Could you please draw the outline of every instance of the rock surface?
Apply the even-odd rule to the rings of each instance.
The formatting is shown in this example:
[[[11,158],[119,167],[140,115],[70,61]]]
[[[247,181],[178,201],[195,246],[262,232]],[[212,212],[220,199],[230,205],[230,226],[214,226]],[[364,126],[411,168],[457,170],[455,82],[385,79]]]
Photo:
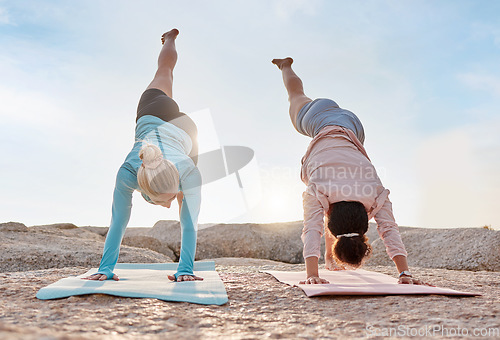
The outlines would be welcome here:
[[[21,223],[11,222],[0,224],[0,270],[7,271],[74,266],[97,266],[100,261],[107,228],[93,227],[78,227],[69,223],[28,227]],[[405,227],[400,227],[402,238],[409,255],[408,259],[410,266],[464,270],[481,270],[500,271],[500,232],[479,228],[457,229],[432,229]],[[218,224],[198,231],[196,259],[231,257],[260,258],[288,263],[303,263],[301,234],[302,222],[296,222],[265,224]],[[159,221],[151,228],[127,228],[120,254],[119,262],[163,262],[178,261],[180,250],[181,231],[179,221]],[[386,253],[383,243],[379,238],[375,225],[371,223],[367,235],[373,247],[373,254],[366,264],[389,266],[393,265]],[[324,253],[324,241],[320,252]]]
[[[446,331],[466,330],[471,338],[474,331],[487,332],[483,338],[500,338],[500,309],[499,232],[480,229],[427,229],[400,227],[401,233],[409,254],[409,261],[415,276],[427,282],[444,287],[482,293],[481,297],[461,298],[441,296],[319,297],[307,298],[300,289],[283,284],[258,270],[304,270],[304,265],[279,262],[270,259],[291,262],[302,262],[301,222],[261,225],[257,224],[221,225],[199,230],[197,258],[213,258],[223,256],[240,256],[236,258],[216,258],[216,267],[228,293],[229,301],[225,306],[207,306],[147,299],[122,298],[98,294],[44,301],[34,298],[39,289],[64,277],[82,274],[99,264],[107,228],[77,227],[71,224],[27,227],[20,222],[0,223],[0,339],[163,339],[167,337],[189,338],[245,339],[262,338],[308,339],[325,338],[370,338],[388,331],[425,332],[429,327]],[[160,221],[152,228],[129,228],[126,232],[120,254],[119,262],[171,262],[170,258],[177,258],[180,246],[180,225],[174,221]],[[373,225],[368,232],[374,251],[364,268],[396,276],[394,266],[388,257]],[[450,270],[437,267],[475,270]]]
[[[1,223],[0,226],[0,232],[12,231],[17,232],[27,232],[29,228],[22,223],[16,222],[7,222],[5,223]]]
[[[411,266],[464,270],[483,270],[500,271],[500,232],[481,228],[455,229],[434,229],[407,227],[399,227],[402,238],[409,255],[408,260]],[[267,259],[289,263],[303,263],[302,251],[303,247],[301,239],[302,221],[295,222],[268,224],[219,224],[209,228],[199,230],[196,258],[197,260],[222,257],[241,257]],[[132,228],[126,231],[127,244],[135,246],[143,245],[150,249],[166,249],[159,252],[178,260],[180,249],[180,239],[181,235],[179,221],[158,221],[153,228]],[[378,234],[374,223],[370,223],[367,235],[373,248],[373,254],[366,264],[377,265],[393,265]],[[156,244],[149,246],[140,240],[146,237],[151,237],[159,241],[162,245]],[[320,252],[324,254],[324,240]],[[320,262],[324,260],[322,255]]]
[[[104,242],[104,237],[94,232],[81,228],[67,228],[67,225],[62,228],[58,225],[27,227],[22,228],[19,223],[16,227],[16,231],[7,231],[0,229],[0,272],[13,271],[21,271],[50,268],[59,268],[73,266],[98,267],[102,254]],[[119,261],[124,262],[140,262],[144,263],[161,262],[173,262],[169,257],[151,250],[122,246]]]
[[[258,270],[302,270],[304,265],[291,265],[264,260],[239,258],[235,259],[216,259],[216,267],[228,293],[229,302],[222,306],[207,306],[185,303],[166,302],[154,299],[140,299],[116,297],[98,294],[78,296],[55,300],[39,300],[33,297],[39,289],[69,275],[78,275],[87,271],[88,267],[81,267],[4,273],[0,274],[0,339],[163,339],[167,338],[198,339],[321,339],[372,338],[376,335],[383,335],[385,331],[402,329],[411,333],[400,338],[430,338],[423,336],[410,336],[416,332],[424,332],[430,327],[440,327],[448,332],[465,329],[470,335],[466,337],[447,337],[438,332],[436,338],[473,338],[472,333],[475,329],[489,335],[481,338],[494,339],[500,337],[500,305],[500,273],[480,271],[476,272],[415,268],[415,273],[419,278],[443,287],[481,292],[484,296],[465,298],[438,296],[319,297],[309,298],[298,288],[285,285]],[[394,267],[377,266],[364,268],[391,275],[395,274]]]
[[[96,233],[102,236],[106,236],[107,233],[109,228],[107,227],[86,226],[84,226],[79,228]]]
[[[300,238],[302,227],[302,222],[291,222],[289,223],[257,224],[219,224],[198,231],[198,238],[196,259],[201,259],[238,256],[242,257],[266,259],[290,263],[303,263],[302,250],[302,242]],[[167,221],[158,221],[150,231],[149,235],[168,245],[178,259],[180,251],[181,235],[179,222]]]
[[[408,261],[410,266],[415,266],[431,268],[442,268],[458,270],[470,270],[475,271],[479,270],[500,271],[500,232],[481,228],[441,229],[413,228],[404,227],[399,229],[408,254]],[[382,240],[378,239],[372,242],[373,254],[366,264],[379,265],[391,265],[392,261],[387,255]]]
[[[174,254],[174,252],[166,242],[162,242],[155,238],[150,236],[141,236],[143,235],[129,236],[128,235],[123,238],[122,245],[128,245],[133,247],[149,249],[159,253],[165,255],[170,259],[176,259],[179,257]]]

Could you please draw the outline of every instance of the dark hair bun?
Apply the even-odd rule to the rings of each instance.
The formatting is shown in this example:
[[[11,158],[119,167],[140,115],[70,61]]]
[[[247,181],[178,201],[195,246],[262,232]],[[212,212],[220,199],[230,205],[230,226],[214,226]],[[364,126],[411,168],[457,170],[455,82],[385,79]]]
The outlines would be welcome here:
[[[334,253],[337,259],[343,262],[354,266],[358,266],[362,264],[364,258],[370,255],[372,250],[367,238],[364,234],[359,236],[349,237],[342,237],[338,238],[334,246]]]
[[[364,235],[368,229],[368,216],[362,203],[355,201],[342,201],[331,204],[329,214],[328,227],[331,233],[336,237],[343,234],[357,233],[360,235],[348,237],[344,236],[338,238],[334,246],[334,253],[339,261],[355,266],[360,266],[364,259],[371,254],[371,247],[368,242],[368,238]]]

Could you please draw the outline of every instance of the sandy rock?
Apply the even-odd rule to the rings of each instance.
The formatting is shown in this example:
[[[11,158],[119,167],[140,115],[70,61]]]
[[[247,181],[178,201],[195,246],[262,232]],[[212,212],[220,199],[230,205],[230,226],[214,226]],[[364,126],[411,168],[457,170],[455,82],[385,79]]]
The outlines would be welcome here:
[[[77,227],[69,223],[27,227],[20,222],[0,223],[0,236],[7,235],[0,240],[0,250],[5,250],[0,257],[5,259],[0,268],[7,270],[25,270],[19,268],[37,268],[60,267],[65,265],[99,263],[102,252],[102,247],[108,228],[96,227]],[[405,227],[399,227],[408,252],[410,265],[420,267],[474,270],[500,271],[500,232],[480,228],[464,229],[432,229]],[[302,221],[285,223],[263,224],[219,224],[199,230],[196,256],[197,260],[226,257],[265,259],[289,263],[303,263],[301,238]],[[158,221],[153,228],[126,228],[120,260],[122,262],[132,262],[140,260],[127,260],[127,246],[148,249],[149,262],[162,261],[167,257],[178,262],[180,252],[181,236],[180,223],[176,221]],[[367,235],[373,247],[373,254],[366,264],[393,266],[379,237],[374,223],[370,223]],[[324,240],[321,253],[324,254]],[[325,260],[321,256],[320,264]],[[6,257],[13,255],[11,260]],[[16,242],[21,243],[18,248]]]
[[[434,268],[442,268],[460,270],[479,270],[500,271],[500,232],[481,228],[438,229],[416,228],[400,228],[402,239],[408,253],[408,261],[411,266]],[[390,265],[392,262],[386,254],[383,242],[379,239],[372,243],[373,251],[372,258],[366,263],[372,265]]]
[[[289,265],[282,262],[263,259],[246,258],[226,257],[221,258],[207,259],[201,261],[214,261],[216,265],[221,266],[262,266],[282,266]],[[290,264],[290,268],[297,268],[295,264]]]
[[[198,238],[196,259],[202,259],[224,257],[242,257],[266,259],[290,263],[303,263],[302,248],[302,242],[300,238],[302,227],[302,222],[290,222],[288,223],[258,224],[219,224],[198,231]],[[179,256],[181,240],[181,234],[179,222],[171,221],[158,221],[149,234],[167,244],[174,252],[177,257]]]
[[[303,263],[302,253],[303,249],[303,244],[300,237],[302,232],[303,225],[302,221],[267,224],[217,224],[198,231],[198,238],[196,260],[223,257],[239,257],[267,259],[289,263]],[[140,230],[127,230],[125,235],[149,235],[168,245],[174,252],[178,260],[181,238],[180,223],[176,221],[158,221],[153,228],[131,228]],[[367,234],[370,242],[379,238],[376,228],[376,224],[371,223]],[[320,262],[324,260],[325,245],[322,239]]]
[[[8,222],[6,223],[1,223],[0,226],[0,232],[5,231],[23,232],[27,232],[29,228],[22,223],[16,222]]]
[[[465,270],[485,270],[500,271],[500,250],[499,232],[480,228],[460,229],[434,229],[407,227],[398,227],[409,255],[408,259],[411,266]],[[302,253],[303,245],[301,239],[302,221],[285,223],[263,224],[220,224],[204,229],[199,230],[196,260],[223,257],[241,257],[266,259],[290,263],[303,263]],[[179,221],[158,221],[153,228],[135,228],[142,230],[133,231],[129,234],[146,235],[156,238],[174,252],[176,260],[179,256],[181,235]],[[378,234],[375,223],[370,223],[367,236],[373,248],[372,256],[366,263],[373,265],[394,265],[388,256],[385,247]],[[323,262],[324,244],[324,239],[322,245],[320,263]],[[424,244],[426,251],[421,251]]]
[[[151,234],[152,228],[140,227],[127,227],[125,231],[125,237],[145,236],[148,236],[153,237]]]
[[[178,237],[180,245],[180,223],[176,221],[166,221],[165,225],[168,230],[166,234],[162,234],[159,230],[151,228],[127,228],[122,243],[131,246],[149,249],[165,255],[172,259],[178,261],[179,257],[179,253],[175,254],[170,242],[169,241],[171,235],[174,234]]]
[[[300,263],[303,261],[302,250],[302,242],[300,238],[302,226],[301,221],[294,224],[288,223],[260,224],[228,225],[219,225],[206,229],[200,231],[200,241],[198,253],[199,258],[216,257],[226,257],[233,256],[266,259],[290,263]]]
[[[162,242],[157,239],[150,236],[137,235],[135,236],[125,236],[123,239],[122,244],[134,247],[141,248],[149,249],[154,251],[165,255],[174,260],[176,257],[172,249],[170,249],[166,243]]]
[[[378,226],[374,223],[371,223],[370,221],[369,226],[367,233],[365,234],[367,237],[370,243],[374,242],[377,239],[379,239],[379,236],[376,227]]]
[[[44,228],[63,229],[74,229],[78,228],[77,226],[71,223],[54,223],[56,224],[44,225],[32,226],[31,228],[35,229],[38,228]]]
[[[28,228],[31,233],[45,234],[49,234],[57,236],[73,237],[99,241],[104,242],[105,238],[98,234],[83,228],[79,228],[72,224],[66,223],[68,224],[59,224],[45,225],[33,226]]]
[[[105,237],[84,229],[60,229],[47,226],[32,228],[28,228],[28,232],[22,233],[11,231],[0,232],[0,271],[20,271],[47,268],[57,268],[73,266],[98,267],[101,259]],[[164,262],[173,262],[168,256],[146,249],[121,246],[119,262],[141,262],[145,263]]]
[[[80,229],[83,229],[97,234],[105,237],[109,229],[109,227],[105,227],[87,226],[82,226],[84,227],[80,227]]]
[[[498,339],[500,324],[500,286],[495,283],[500,281],[500,272],[474,272],[416,268],[415,273],[421,279],[443,287],[482,293],[484,296],[462,298],[432,295],[428,296],[344,296],[307,298],[300,288],[285,285],[259,270],[303,270],[303,265],[282,264],[263,260],[239,258],[238,265],[221,262],[215,266],[228,292],[229,302],[222,306],[211,306],[137,298],[127,298],[98,294],[77,296],[54,300],[39,300],[34,297],[39,289],[62,278],[85,273],[87,267],[79,267],[21,272],[0,273],[0,339],[168,339],[352,339],[381,339],[387,337],[370,335],[367,329],[372,332],[400,328],[418,332],[426,327],[438,327],[467,329],[469,336],[413,336],[389,337],[407,339],[442,339],[473,339],[471,334],[474,329],[483,329],[490,333],[483,339]],[[394,265],[364,268],[395,276]]]
[[[170,244],[180,242],[181,233],[180,226],[180,222],[176,221],[168,220],[161,220],[156,223],[150,231],[149,235],[163,242],[166,242]]]

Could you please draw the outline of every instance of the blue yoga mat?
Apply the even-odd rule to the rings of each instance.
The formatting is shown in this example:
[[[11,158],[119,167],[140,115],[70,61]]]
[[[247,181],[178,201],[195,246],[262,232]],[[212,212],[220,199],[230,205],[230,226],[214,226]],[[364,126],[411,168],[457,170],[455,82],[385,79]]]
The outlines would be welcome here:
[[[120,263],[116,265],[114,273],[118,275],[120,281],[108,280],[102,281],[86,280],[80,279],[97,272],[96,267],[82,275],[62,279],[39,290],[35,297],[42,300],[63,298],[75,295],[94,294],[98,293],[124,297],[145,298],[154,298],[166,301],[186,302],[209,305],[221,305],[226,303],[228,299],[224,285],[215,269],[215,262],[194,262],[194,271],[197,276],[203,277],[204,281],[171,282],[167,276],[175,273],[178,263],[156,263],[152,264]]]

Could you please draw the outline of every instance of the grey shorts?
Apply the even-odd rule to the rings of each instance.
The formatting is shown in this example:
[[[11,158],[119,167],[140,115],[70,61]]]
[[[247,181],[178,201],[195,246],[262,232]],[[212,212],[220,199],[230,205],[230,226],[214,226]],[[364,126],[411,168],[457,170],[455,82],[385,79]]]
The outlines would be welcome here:
[[[299,112],[297,116],[296,125],[297,130],[302,134],[313,138],[318,134],[320,130],[326,126],[336,125],[352,130],[362,144],[364,144],[365,136],[363,127],[361,121],[353,112],[340,108],[336,102],[332,100],[323,98],[318,98],[304,105]]]

